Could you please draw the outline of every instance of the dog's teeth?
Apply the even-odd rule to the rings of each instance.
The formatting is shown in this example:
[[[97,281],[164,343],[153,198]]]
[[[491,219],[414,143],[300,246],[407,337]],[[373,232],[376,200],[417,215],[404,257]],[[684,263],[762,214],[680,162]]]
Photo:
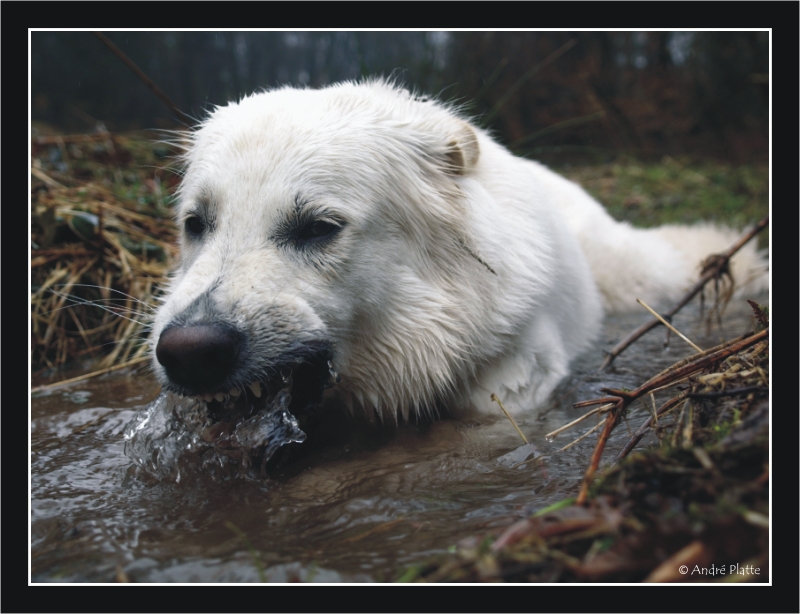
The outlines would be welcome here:
[[[216,393],[214,396],[214,397],[218,402],[222,402],[224,399],[224,394],[222,393]]]
[[[261,398],[261,390],[260,383],[257,381],[253,381],[249,386],[249,387],[253,393],[257,398]]]
[[[232,388],[229,392],[230,396],[235,397],[233,398],[238,398],[239,395],[240,397],[241,391],[237,388]]]

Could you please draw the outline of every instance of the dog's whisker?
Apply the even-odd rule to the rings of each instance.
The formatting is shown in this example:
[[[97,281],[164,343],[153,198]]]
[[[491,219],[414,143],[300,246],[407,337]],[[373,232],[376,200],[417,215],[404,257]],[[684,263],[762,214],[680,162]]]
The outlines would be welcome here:
[[[145,306],[149,309],[154,309],[153,306],[146,302],[141,300],[135,296],[128,294],[116,289],[109,287],[90,284],[79,284],[54,284],[54,287],[60,287],[69,286],[73,288],[80,288],[80,287],[97,289],[102,291],[106,291],[122,295],[126,299],[132,300],[138,304]],[[122,299],[104,299],[107,300],[124,300]],[[61,296],[61,294],[55,293]]]

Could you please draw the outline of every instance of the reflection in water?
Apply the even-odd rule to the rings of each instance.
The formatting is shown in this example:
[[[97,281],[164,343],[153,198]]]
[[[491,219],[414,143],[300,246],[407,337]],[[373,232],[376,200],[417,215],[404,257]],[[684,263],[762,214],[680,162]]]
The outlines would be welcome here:
[[[294,445],[305,454],[292,456],[268,477],[222,479],[207,472],[184,472],[179,482],[155,479],[136,467],[124,453],[124,427],[159,394],[154,381],[112,374],[32,398],[31,445],[31,500],[32,578],[34,582],[110,582],[124,578],[139,582],[257,582],[262,578],[271,581],[355,582],[391,580],[401,568],[446,549],[464,537],[507,525],[561,499],[575,495],[597,437],[593,434],[564,452],[556,451],[595,425],[593,418],[549,442],[544,435],[584,413],[570,406],[578,400],[599,397],[601,387],[630,388],[692,351],[675,337],[669,350],[663,351],[664,330],[653,331],[619,357],[610,373],[594,373],[602,358],[601,347],[608,347],[646,318],[644,314],[609,319],[604,344],[581,360],[554,396],[550,406],[518,422],[533,446],[527,447],[501,413],[392,428],[338,416],[309,433],[309,442]],[[707,336],[695,313],[675,316],[676,327],[704,348],[716,344],[721,336],[732,338],[750,329],[749,307],[744,302],[730,307],[722,328]],[[624,424],[613,434],[605,458],[609,460],[629,436]],[[633,430],[647,417],[644,409],[633,409],[627,418]]]

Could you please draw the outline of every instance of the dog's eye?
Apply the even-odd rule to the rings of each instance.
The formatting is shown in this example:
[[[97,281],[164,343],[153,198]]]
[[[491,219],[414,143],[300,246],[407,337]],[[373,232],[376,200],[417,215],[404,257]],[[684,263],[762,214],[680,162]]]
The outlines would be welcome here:
[[[341,226],[331,222],[320,220],[314,220],[300,227],[295,233],[295,240],[301,243],[311,243],[331,238],[339,231],[341,230]]]
[[[203,234],[206,228],[205,224],[201,218],[196,216],[189,216],[185,221],[185,229],[188,234],[192,236],[198,237]]]

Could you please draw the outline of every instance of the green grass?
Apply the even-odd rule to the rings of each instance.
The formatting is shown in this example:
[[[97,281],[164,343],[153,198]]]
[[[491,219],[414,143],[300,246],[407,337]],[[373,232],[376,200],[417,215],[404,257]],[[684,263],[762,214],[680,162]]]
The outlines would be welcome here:
[[[701,221],[711,221],[742,229],[755,223],[768,213],[768,167],[757,165],[734,166],[714,161],[691,161],[666,157],[658,163],[643,162],[625,157],[621,157],[609,164],[556,168],[558,172],[577,182],[604,205],[615,218],[628,221],[637,226],[648,227],[668,223],[690,224]],[[766,244],[767,233],[762,233],[762,246]]]

